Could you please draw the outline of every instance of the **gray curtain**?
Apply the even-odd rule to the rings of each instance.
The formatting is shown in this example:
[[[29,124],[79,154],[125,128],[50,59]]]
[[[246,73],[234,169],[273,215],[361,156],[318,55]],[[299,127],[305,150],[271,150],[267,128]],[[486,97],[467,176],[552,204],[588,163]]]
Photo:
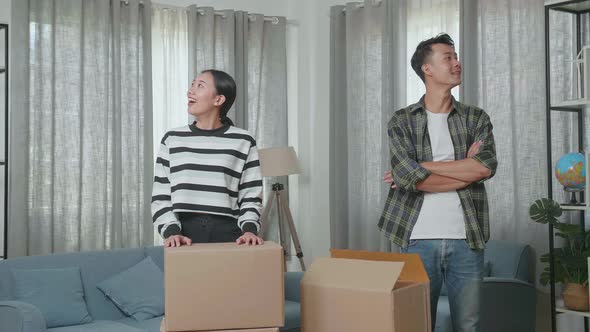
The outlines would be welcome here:
[[[288,146],[287,117],[287,80],[286,57],[286,19],[282,17],[266,18],[262,15],[230,10],[217,11],[210,7],[202,7],[190,6],[188,12],[189,83],[201,70],[213,68],[228,72],[236,81],[238,89],[236,101],[229,115],[237,126],[248,130],[256,140],[258,148]],[[276,209],[272,208],[269,220],[268,237],[276,241],[278,237],[278,229]],[[288,186],[287,177],[278,179],[264,178],[264,203],[265,205],[273,183],[279,181]]]
[[[458,0],[425,0],[421,1],[389,0],[378,2],[368,0],[360,3],[349,3],[345,6],[335,6],[331,8],[330,49],[330,120],[330,211],[332,247],[383,251],[398,250],[380,233],[377,226],[389,189],[382,179],[384,172],[390,168],[387,135],[387,123],[395,111],[411,103],[417,102],[424,90],[423,84],[409,66],[409,60],[418,42],[442,31],[458,36]],[[439,13],[449,13],[448,17]]]
[[[511,240],[532,245],[539,254],[548,251],[547,227],[532,223],[528,215],[528,208],[536,198],[547,197],[545,109],[545,44],[538,41],[544,40],[544,14],[543,1],[538,0],[518,1],[477,1],[468,11],[477,17],[477,26],[465,27],[477,32],[477,47],[470,50],[465,56],[476,60],[471,67],[463,69],[473,75],[477,89],[470,97],[489,113],[495,128],[499,166],[496,176],[489,183],[489,198],[496,206],[491,210],[492,228],[492,238]],[[572,73],[570,60],[575,57],[575,42],[572,38],[575,24],[567,14],[559,13],[550,15],[553,31],[550,36],[551,54],[552,100],[556,102],[573,98],[571,81]],[[568,113],[554,113],[552,119],[552,134],[553,164],[564,153],[577,150],[575,115]],[[566,197],[557,180],[553,178],[554,200],[565,201]],[[567,213],[564,218],[569,219],[572,215]]]
[[[217,11],[210,7],[197,7],[189,6],[188,17],[189,62],[189,82],[202,70],[213,68],[226,71],[236,79],[238,90],[237,99],[229,114],[237,126],[249,130],[263,146],[287,145],[286,54],[286,19],[282,17],[274,17],[268,20],[261,14],[250,14],[246,12],[229,10]],[[270,113],[274,116],[264,116]]]
[[[14,49],[15,65],[24,75],[15,80],[14,85],[23,89],[12,95],[10,135],[11,144],[19,144],[19,151],[12,146],[9,166],[12,170],[10,180],[11,189],[17,188],[10,197],[10,223],[9,230],[14,237],[9,242],[24,241],[24,245],[9,245],[16,250],[10,256],[25,254],[31,255],[58,252],[143,246],[152,242],[152,227],[149,208],[152,174],[152,156],[150,24],[150,0],[108,1],[62,1],[30,0],[13,2],[13,22],[19,25]]]
[[[546,196],[545,80],[544,51],[544,17],[543,0],[516,1],[477,1],[470,13],[466,12],[462,15],[477,17],[476,26],[465,26],[463,30],[476,31],[477,47],[464,50],[464,57],[475,61],[463,69],[472,76],[471,86],[478,86],[466,98],[472,100],[490,115],[494,128],[499,166],[495,177],[486,183],[490,205],[490,218],[491,238],[508,240],[531,244],[543,252],[547,247],[546,228],[531,222],[528,215],[529,207],[535,199]]]
[[[531,221],[528,212],[533,200],[547,196],[546,143],[545,45],[544,0],[509,1],[505,0],[489,0],[472,1],[464,0],[463,16],[467,18],[463,30],[476,32],[470,41],[474,47],[465,48],[464,59],[469,58],[471,63],[464,67],[464,72],[469,75],[469,92],[465,97],[483,107],[490,115],[494,127],[499,165],[496,176],[488,182],[487,186],[490,203],[491,238],[513,241],[532,245],[537,257],[548,251],[548,230],[546,225],[539,225]],[[550,46],[552,103],[575,98],[572,92],[572,71],[571,60],[575,58],[575,24],[570,15],[562,13],[552,13],[549,18],[551,22]],[[578,151],[576,115],[570,113],[554,112],[552,116],[552,165],[563,153]],[[538,300],[537,326],[539,331],[549,330],[549,307],[548,288],[537,285],[540,289]],[[582,330],[584,320],[568,315],[558,315],[558,331]],[[553,199],[564,203],[567,197],[553,175]],[[582,26],[582,45],[588,45],[588,15],[583,15]],[[579,222],[578,212],[565,212],[562,221]],[[537,281],[543,265],[536,261]],[[589,128],[588,115],[585,109],[585,128]],[[561,245],[560,239],[556,237],[556,247]],[[586,130],[585,141],[587,146],[588,134]]]
[[[331,22],[330,117],[334,121],[330,125],[331,165],[330,212],[332,247],[372,250],[387,249],[387,244],[376,227],[387,193],[387,187],[381,180],[383,172],[386,168],[388,158],[386,122],[397,96],[392,88],[395,84],[383,58],[386,53],[392,51],[389,39],[383,37],[386,12],[385,7],[392,3],[387,1],[380,5],[376,5],[371,1],[365,1],[362,7],[357,3],[331,7]]]

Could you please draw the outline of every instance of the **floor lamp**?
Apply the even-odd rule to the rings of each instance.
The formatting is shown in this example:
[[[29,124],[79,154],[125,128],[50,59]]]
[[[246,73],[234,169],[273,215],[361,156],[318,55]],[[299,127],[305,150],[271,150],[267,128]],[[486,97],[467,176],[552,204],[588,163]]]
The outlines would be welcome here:
[[[283,247],[285,268],[286,270],[286,265],[287,251],[285,237],[285,223],[289,230],[301,267],[302,271],[305,271],[305,265],[303,259],[303,255],[299,239],[287,201],[284,197],[284,186],[277,181],[272,186],[272,190],[269,195],[262,213],[261,220],[261,228],[260,232],[263,237],[270,222],[268,218],[274,200],[276,199],[277,205],[279,233],[279,243]],[[258,150],[262,176],[265,177],[272,177],[287,176],[293,174],[297,174],[300,172],[296,154],[292,147],[276,147]]]

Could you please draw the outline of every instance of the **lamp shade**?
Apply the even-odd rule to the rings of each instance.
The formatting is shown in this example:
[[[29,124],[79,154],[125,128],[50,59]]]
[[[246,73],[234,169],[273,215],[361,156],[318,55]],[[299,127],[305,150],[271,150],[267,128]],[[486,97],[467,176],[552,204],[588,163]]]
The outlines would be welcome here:
[[[292,174],[298,174],[300,171],[296,154],[293,147],[274,147],[272,148],[267,148],[258,150],[261,169],[262,176],[268,177],[279,176],[284,176]]]

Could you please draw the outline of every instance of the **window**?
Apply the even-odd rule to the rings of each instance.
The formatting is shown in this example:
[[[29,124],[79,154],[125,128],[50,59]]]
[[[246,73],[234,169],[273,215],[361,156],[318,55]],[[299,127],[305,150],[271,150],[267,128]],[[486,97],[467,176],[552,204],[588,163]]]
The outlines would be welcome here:
[[[407,16],[407,40],[406,44],[407,54],[406,62],[408,65],[417,45],[423,40],[437,35],[442,32],[449,34],[453,39],[455,43],[456,54],[460,54],[459,50],[460,30],[460,0],[414,0],[408,1]],[[425,92],[425,86],[409,66],[407,80],[407,104],[416,103]],[[459,96],[459,87],[452,89],[452,93],[458,100]]]

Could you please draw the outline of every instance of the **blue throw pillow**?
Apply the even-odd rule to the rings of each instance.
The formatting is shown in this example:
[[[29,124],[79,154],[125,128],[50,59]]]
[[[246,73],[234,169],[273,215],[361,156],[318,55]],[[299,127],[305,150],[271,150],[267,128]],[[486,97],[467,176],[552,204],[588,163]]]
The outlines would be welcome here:
[[[48,328],[89,323],[93,320],[88,312],[84,298],[84,293],[81,280],[79,267],[72,267],[70,268],[42,269],[11,269],[15,284],[14,294],[16,300],[28,303],[34,305],[40,310],[44,317]]]
[[[97,286],[117,307],[127,315],[132,317],[139,321],[163,315],[164,313],[164,278],[163,273],[157,266],[149,256],[143,260],[130,268],[99,283]]]

